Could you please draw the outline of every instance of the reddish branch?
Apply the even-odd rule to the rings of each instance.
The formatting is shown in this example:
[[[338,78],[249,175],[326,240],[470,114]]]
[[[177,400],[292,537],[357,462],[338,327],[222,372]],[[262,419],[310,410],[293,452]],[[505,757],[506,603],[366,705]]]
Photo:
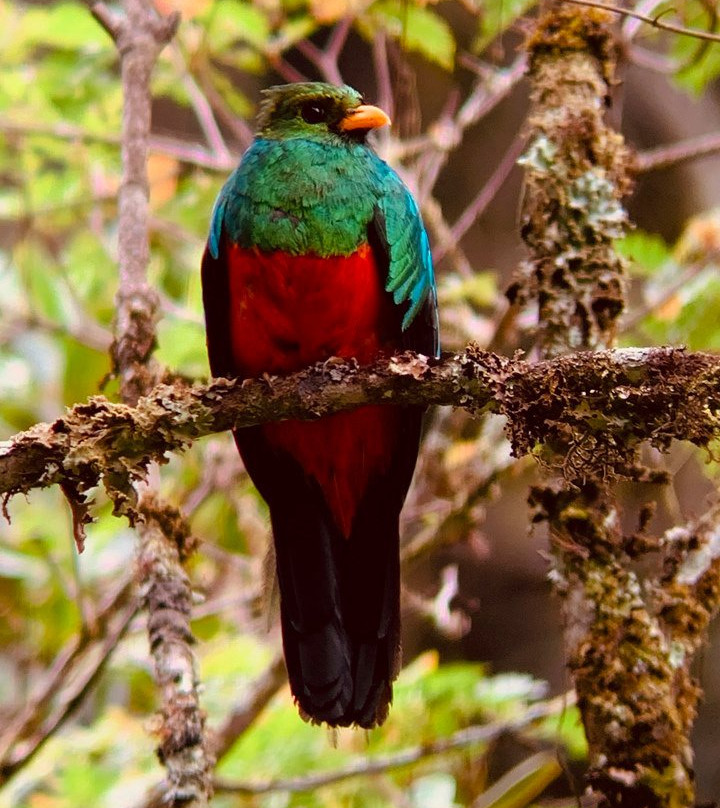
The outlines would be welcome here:
[[[713,132],[707,134],[641,152],[635,156],[635,169],[641,173],[664,169],[680,163],[720,153],[720,132]]]

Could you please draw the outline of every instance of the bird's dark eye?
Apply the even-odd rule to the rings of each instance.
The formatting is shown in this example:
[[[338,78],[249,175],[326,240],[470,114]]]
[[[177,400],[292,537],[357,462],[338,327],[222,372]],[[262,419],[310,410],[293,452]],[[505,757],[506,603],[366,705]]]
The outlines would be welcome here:
[[[316,124],[324,122],[327,120],[327,110],[323,105],[315,101],[310,101],[303,104],[301,108],[301,114],[304,121],[311,124]]]

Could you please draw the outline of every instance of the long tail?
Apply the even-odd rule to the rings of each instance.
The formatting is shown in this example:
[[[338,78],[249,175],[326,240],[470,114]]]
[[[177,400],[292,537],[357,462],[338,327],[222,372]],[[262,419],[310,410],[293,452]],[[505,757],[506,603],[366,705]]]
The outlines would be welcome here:
[[[334,726],[358,725],[369,729],[385,721],[392,698],[392,684],[399,670],[400,640],[399,516],[416,461],[422,413],[408,409],[388,472],[371,481],[354,516],[350,536],[346,538],[337,527],[319,485],[289,455],[268,442],[261,427],[239,430],[235,436],[248,471],[270,508],[279,583],[283,643],[291,690],[305,719]]]
[[[349,540],[340,536],[327,514],[305,513],[301,521],[284,509],[271,511],[281,598],[281,612],[285,657],[292,691],[304,716],[315,722],[325,722],[332,726],[357,725],[368,728],[384,722],[392,696],[392,683],[399,668],[399,549],[397,516],[385,519],[386,514],[377,514],[377,522],[361,524],[358,520]]]

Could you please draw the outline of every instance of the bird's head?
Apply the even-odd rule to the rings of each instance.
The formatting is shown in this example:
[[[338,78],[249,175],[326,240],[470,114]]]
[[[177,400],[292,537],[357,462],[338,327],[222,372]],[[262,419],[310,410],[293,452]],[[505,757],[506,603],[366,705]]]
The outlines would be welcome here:
[[[322,141],[333,140],[363,142],[370,130],[389,124],[390,120],[386,113],[377,107],[363,103],[363,98],[357,91],[348,86],[341,87],[319,82],[304,82],[271,87],[263,91],[265,98],[261,104],[258,119],[258,130],[261,137],[273,139],[299,137]]]

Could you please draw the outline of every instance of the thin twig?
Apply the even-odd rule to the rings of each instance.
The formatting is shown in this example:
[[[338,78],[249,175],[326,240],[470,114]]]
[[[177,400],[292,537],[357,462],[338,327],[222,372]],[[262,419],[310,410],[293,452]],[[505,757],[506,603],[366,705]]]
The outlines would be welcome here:
[[[452,227],[450,233],[450,239],[439,246],[433,253],[434,260],[440,262],[452,245],[457,244],[477,219],[481,217],[504,183],[515,166],[525,144],[524,138],[517,137],[501,159],[492,174]]]
[[[475,274],[469,260],[460,246],[459,241],[454,238],[450,226],[445,219],[442,207],[434,195],[430,195],[425,200],[422,206],[422,215],[433,237],[432,241],[435,245],[433,252],[433,260],[436,264],[447,255],[452,262],[453,268],[461,277],[470,278]]]
[[[430,148],[424,152],[417,164],[421,188],[419,195],[421,201],[431,193],[441,170],[447,161],[449,155],[462,141],[466,130],[490,113],[512,90],[524,76],[527,65],[526,56],[522,53],[509,68],[485,72],[479,77],[470,93],[454,116],[445,115],[428,129],[431,139]]]
[[[327,44],[325,48],[325,52],[329,58],[335,59],[336,63],[340,56],[352,27],[353,17],[348,15],[337,23],[331,34]]]
[[[129,480],[116,504],[116,512],[133,513],[138,529],[138,552],[137,575],[148,616],[147,629],[157,684],[162,698],[158,730],[159,740],[158,755],[166,770],[165,805],[205,808],[212,795],[211,771],[214,762],[206,743],[204,713],[200,710],[197,679],[191,645],[194,640],[190,628],[191,588],[182,564],[193,546],[190,530],[178,510],[162,502],[142,480]],[[157,380],[159,370],[151,355],[156,343],[156,321],[159,297],[146,278],[149,261],[149,223],[147,163],[151,105],[150,78],[160,52],[174,35],[180,15],[161,16],[143,0],[123,0],[124,17],[118,17],[100,4],[92,9],[114,38],[120,57],[124,100],[122,142],[123,179],[119,197],[118,251],[119,277],[113,358],[123,402],[131,411]],[[210,141],[222,155],[225,147],[217,142],[220,136],[207,103],[193,83],[189,89]],[[84,492],[73,484],[71,489],[79,499]]]
[[[336,85],[342,85],[343,82],[336,59],[328,56],[326,52],[322,50],[309,40],[305,39],[299,41],[296,45],[297,50],[305,56],[316,68],[324,80]]]
[[[660,15],[651,16],[629,9],[593,0],[565,0],[565,2],[583,6],[601,9],[612,13],[635,18],[658,29],[711,42],[720,42],[720,35],[663,21]]]
[[[678,273],[673,275],[673,279],[668,285],[656,290],[651,299],[645,301],[644,305],[629,310],[622,321],[622,333],[628,333],[633,329],[649,315],[661,309],[690,282],[709,268],[707,262],[697,262],[690,265]],[[715,275],[715,269],[713,265],[709,270]]]
[[[279,51],[275,50],[268,50],[264,53],[271,67],[286,81],[291,83],[297,82],[308,81],[307,77],[284,59]]]
[[[229,162],[230,154],[216,120],[211,106],[207,98],[189,70],[185,59],[177,43],[172,41],[168,49],[169,54],[175,68],[181,75],[181,79],[189,98],[197,120],[201,127],[209,145],[218,162]]]
[[[672,144],[658,147],[638,153],[635,158],[635,167],[640,174],[658,170],[663,170],[676,164],[720,153],[720,132],[715,132],[688,139]]]
[[[68,336],[80,344],[97,351],[106,352],[112,343],[112,337],[109,331],[90,318],[86,318],[77,313],[73,321],[66,324],[55,322],[35,312],[18,313],[7,309],[4,305],[0,304],[0,314],[2,318],[2,324],[0,328],[0,342],[6,342],[15,335],[27,331],[38,330],[55,335]]]
[[[342,19],[335,27],[324,49],[320,49],[311,41],[307,39],[300,40],[296,45],[297,49],[315,66],[325,81],[332,83],[339,86],[344,83],[339,67],[338,62],[340,55],[352,25],[353,18],[349,16]]]
[[[203,70],[199,76],[202,91],[214,111],[237,139],[242,149],[247,149],[253,137],[252,129],[246,121],[236,115],[228,106],[224,98],[216,88],[207,74]]]
[[[124,0],[125,17],[120,17],[101,3],[92,4],[92,12],[114,39],[120,56],[124,103],[121,144],[123,177],[118,199],[118,255],[120,280],[116,300],[116,319],[113,357],[115,369],[120,379],[121,395],[126,402],[135,403],[152,384],[158,372],[151,357],[155,344],[155,324],[158,303],[156,294],[147,281],[147,267],[149,262],[147,161],[151,116],[150,76],[160,51],[172,39],[179,22],[179,13],[163,18],[141,0]]]
[[[47,709],[54,694],[60,690],[63,682],[73,678],[73,671],[88,654],[92,654],[98,643],[104,640],[113,618],[118,611],[128,601],[133,589],[132,580],[127,579],[111,594],[99,608],[95,621],[96,635],[85,632],[78,634],[58,653],[52,665],[19,714],[8,721],[0,741],[0,770],[2,770],[14,746],[27,735],[30,729],[40,723],[41,712]]]
[[[121,141],[120,136],[113,133],[104,133],[92,132],[74,125],[60,122],[49,125],[30,122],[19,123],[0,117],[0,131],[7,134],[24,136],[41,135],[74,142],[82,142],[104,144],[117,147]],[[236,166],[238,156],[230,152],[222,158],[199,145],[190,143],[159,135],[149,137],[149,147],[151,151],[166,154],[184,163],[220,172],[227,172]]]
[[[108,633],[90,645],[79,640],[79,647],[62,653],[39,693],[12,728],[10,740],[12,744],[0,763],[0,784],[4,782],[18,770],[29,762],[49,738],[59,730],[84,700],[104,670],[114,650],[126,632],[140,605],[134,597],[117,612],[119,604],[127,600],[128,590],[124,586],[112,604],[112,613],[107,615],[109,628]],[[59,687],[60,693],[56,706],[39,728],[31,737],[21,740],[23,734],[31,727],[38,712]],[[79,672],[80,662],[90,656],[92,661],[86,670]]]
[[[363,757],[347,766],[330,771],[314,773],[306,776],[283,779],[253,782],[236,782],[217,778],[214,785],[217,792],[252,795],[280,792],[298,793],[310,791],[356,777],[378,774],[413,764],[425,759],[479,744],[486,744],[505,734],[514,733],[525,729],[538,720],[559,713],[574,702],[574,694],[568,693],[554,699],[529,706],[519,717],[506,721],[499,721],[488,724],[469,727],[458,731],[446,738],[408,748],[401,751],[373,757]]]
[[[642,20],[632,16],[627,16],[621,26],[622,36],[623,40],[629,44],[637,35],[642,28]],[[653,16],[652,12],[666,0],[641,0],[634,9],[637,14]]]
[[[380,106],[384,109],[391,119],[394,117],[394,96],[389,67],[389,62],[387,48],[387,35],[381,31],[375,37],[373,43],[373,60],[376,77],[378,102]]]

